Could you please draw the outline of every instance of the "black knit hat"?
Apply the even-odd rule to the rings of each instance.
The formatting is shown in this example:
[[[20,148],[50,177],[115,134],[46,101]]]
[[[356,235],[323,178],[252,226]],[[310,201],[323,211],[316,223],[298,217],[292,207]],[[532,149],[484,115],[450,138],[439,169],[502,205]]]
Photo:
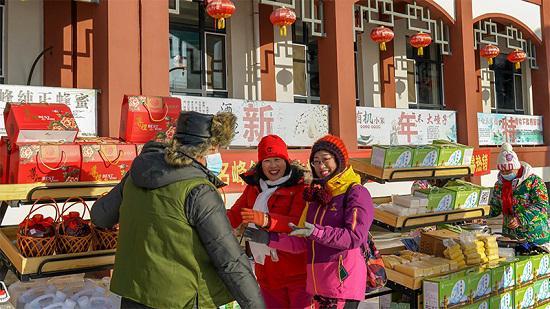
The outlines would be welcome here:
[[[211,136],[212,138],[211,131],[212,120],[215,115],[208,114],[204,114],[193,111],[185,111],[180,113],[178,120],[174,137],[177,140],[183,145],[195,146],[206,142]]]

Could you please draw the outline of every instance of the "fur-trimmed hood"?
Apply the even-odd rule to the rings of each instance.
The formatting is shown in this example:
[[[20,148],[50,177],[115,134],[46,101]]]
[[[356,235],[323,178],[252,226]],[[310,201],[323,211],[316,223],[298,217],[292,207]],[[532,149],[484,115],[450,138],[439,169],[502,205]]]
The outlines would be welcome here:
[[[281,187],[287,187],[294,186],[300,184],[304,184],[305,177],[309,172],[306,168],[296,161],[292,161],[290,164],[290,168],[289,170],[292,174],[288,181],[282,184]],[[247,171],[247,172],[240,174],[241,179],[248,185],[256,186],[259,187],[260,174],[259,169],[261,169],[261,164],[256,164]]]

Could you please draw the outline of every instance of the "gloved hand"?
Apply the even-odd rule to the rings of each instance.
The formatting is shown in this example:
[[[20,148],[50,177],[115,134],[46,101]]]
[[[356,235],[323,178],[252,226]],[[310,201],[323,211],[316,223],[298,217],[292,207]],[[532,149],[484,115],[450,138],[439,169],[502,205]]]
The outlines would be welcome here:
[[[303,228],[299,227],[292,223],[289,223],[289,226],[292,230],[289,235],[293,236],[304,237],[309,237],[313,232],[315,228],[315,225],[305,222]]]
[[[520,225],[520,224],[519,220],[515,217],[514,218],[510,220],[508,224],[508,228],[512,229],[513,230],[517,229]]]
[[[265,244],[267,245],[269,242],[269,233],[266,231],[262,229],[258,229],[247,227],[244,232],[244,236],[253,242]]]
[[[242,210],[241,208],[241,215],[243,222],[247,224],[251,223],[255,224],[260,227],[267,227],[269,223],[269,215],[266,213],[247,208],[243,208]]]

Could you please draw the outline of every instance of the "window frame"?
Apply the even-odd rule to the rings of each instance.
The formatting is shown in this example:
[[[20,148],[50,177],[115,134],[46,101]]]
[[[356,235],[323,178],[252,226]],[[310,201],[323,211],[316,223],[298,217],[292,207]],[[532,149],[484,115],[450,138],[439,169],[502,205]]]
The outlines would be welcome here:
[[[294,103],[315,104],[320,104],[320,96],[315,96],[311,95],[311,64],[309,53],[309,49],[310,44],[316,44],[317,46],[318,42],[316,38],[311,36],[308,23],[302,23],[302,41],[296,40],[296,23],[292,25],[292,45],[303,46],[305,53],[305,62],[306,96],[295,94],[293,95]],[[319,91],[320,93],[320,86]],[[318,47],[317,48],[318,53]]]
[[[405,51],[406,61],[414,64],[414,68],[415,102],[408,102],[408,109],[446,110],[444,86],[444,67],[443,58],[440,50],[436,44],[432,44],[425,48],[430,48],[435,54],[435,60],[429,59],[423,56],[421,57],[416,55],[416,49],[407,43]],[[419,63],[433,65],[435,65],[436,70],[439,78],[438,78],[437,82],[439,90],[439,98],[436,104],[419,103],[419,82],[417,78]],[[409,58],[409,48],[412,49],[413,58]],[[409,42],[409,36],[406,36],[405,42]]]
[[[494,66],[490,66],[489,69],[493,72],[494,76],[494,81],[491,82],[491,91],[493,98],[494,105],[491,105],[491,113],[502,114],[528,115],[526,110],[525,93],[524,83],[525,83],[523,71],[522,69],[518,70],[514,69],[512,64],[512,77],[514,105],[514,109],[510,109],[499,107],[498,97],[496,88],[497,82],[496,82],[498,73],[502,74],[507,71],[500,69],[494,69]],[[521,109],[517,108],[516,83],[516,77],[520,76],[519,77],[521,82],[520,86],[522,91],[521,101]]]
[[[204,75],[204,88],[207,93],[221,92],[228,93],[228,73],[227,62],[228,58],[227,51],[227,35],[224,33],[214,32],[208,31],[204,31],[203,35],[204,49],[203,54],[204,70],[202,75]],[[206,47],[207,35],[214,35],[223,37],[224,48],[224,52],[223,56],[225,60],[224,71],[225,85],[225,89],[213,89],[208,88],[208,65],[207,56],[208,58]]]

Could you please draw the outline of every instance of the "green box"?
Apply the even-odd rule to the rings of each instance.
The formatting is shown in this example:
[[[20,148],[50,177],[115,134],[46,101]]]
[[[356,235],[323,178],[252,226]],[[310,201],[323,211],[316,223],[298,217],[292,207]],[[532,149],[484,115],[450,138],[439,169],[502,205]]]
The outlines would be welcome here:
[[[534,291],[536,298],[537,304],[539,304],[547,301],[550,300],[550,279],[546,278],[548,279],[543,279],[535,282],[533,286],[534,286]]]
[[[540,306],[536,307],[536,309],[550,309],[550,303]]]
[[[473,303],[473,304],[462,307],[462,308],[467,309],[489,309],[490,307],[489,302],[490,304],[490,300],[488,299],[486,299],[481,301]]]
[[[475,300],[488,296],[492,293],[491,284],[492,283],[491,276],[491,270],[484,268],[475,268],[466,271],[469,281],[468,285],[470,289],[468,294]]]
[[[515,285],[515,261],[505,261],[493,265],[489,264],[488,268],[490,269],[492,278],[492,292],[500,292],[508,290],[513,289]]]
[[[439,149],[436,147],[428,145],[418,146],[414,147],[412,166],[415,167],[432,167],[437,166],[438,162],[439,154]]]
[[[519,257],[515,264],[516,264],[515,268],[516,280],[516,286],[522,286],[531,283],[534,279],[534,269],[533,260],[528,256],[522,256],[524,257]]]
[[[413,149],[409,147],[405,146],[388,146],[374,145],[372,148],[371,165],[382,168],[410,168],[412,165],[413,153]]]
[[[433,145],[439,149],[439,153],[438,166],[461,166],[463,157],[463,150],[455,145],[449,144],[440,144],[436,145]]]
[[[464,270],[450,274],[431,278],[424,279],[423,284],[423,288],[424,308],[444,308],[464,304],[468,302],[469,298],[468,291],[469,293],[469,279]]]
[[[456,147],[456,148],[461,150],[461,158],[457,160],[461,161],[460,162],[456,161],[453,160],[454,163],[458,163],[456,165],[459,165],[470,166],[472,161],[473,153],[474,148],[469,146],[444,140],[437,140],[433,141],[434,146],[435,145],[448,145]],[[450,165],[450,166],[454,166],[455,165]]]
[[[479,192],[478,205],[481,206],[485,206],[489,205],[491,194],[491,188],[480,186],[476,184],[472,183],[462,180],[452,180],[447,183],[446,187],[455,186],[461,186],[465,185],[475,187]]]
[[[415,190],[414,196],[420,197],[428,199],[428,204],[427,209],[430,211],[449,211],[454,209],[455,203],[455,198],[456,192],[443,188],[434,187],[430,189]]]
[[[540,255],[534,256],[532,257],[533,261],[533,265],[535,270],[535,278],[538,279],[544,278],[550,276],[550,254],[542,254]]]
[[[479,194],[479,190],[475,187],[468,185],[463,185],[459,186],[445,186],[446,189],[450,190],[455,192],[455,209],[469,209],[478,207]]]
[[[504,293],[495,295],[490,298],[489,304],[489,308],[492,309],[514,309],[514,295],[513,291],[509,291]]]
[[[527,309],[532,307],[535,305],[535,301],[536,297],[533,285],[528,285],[521,288],[519,288],[515,290],[514,299],[514,304],[515,304],[514,308],[519,309]]]

